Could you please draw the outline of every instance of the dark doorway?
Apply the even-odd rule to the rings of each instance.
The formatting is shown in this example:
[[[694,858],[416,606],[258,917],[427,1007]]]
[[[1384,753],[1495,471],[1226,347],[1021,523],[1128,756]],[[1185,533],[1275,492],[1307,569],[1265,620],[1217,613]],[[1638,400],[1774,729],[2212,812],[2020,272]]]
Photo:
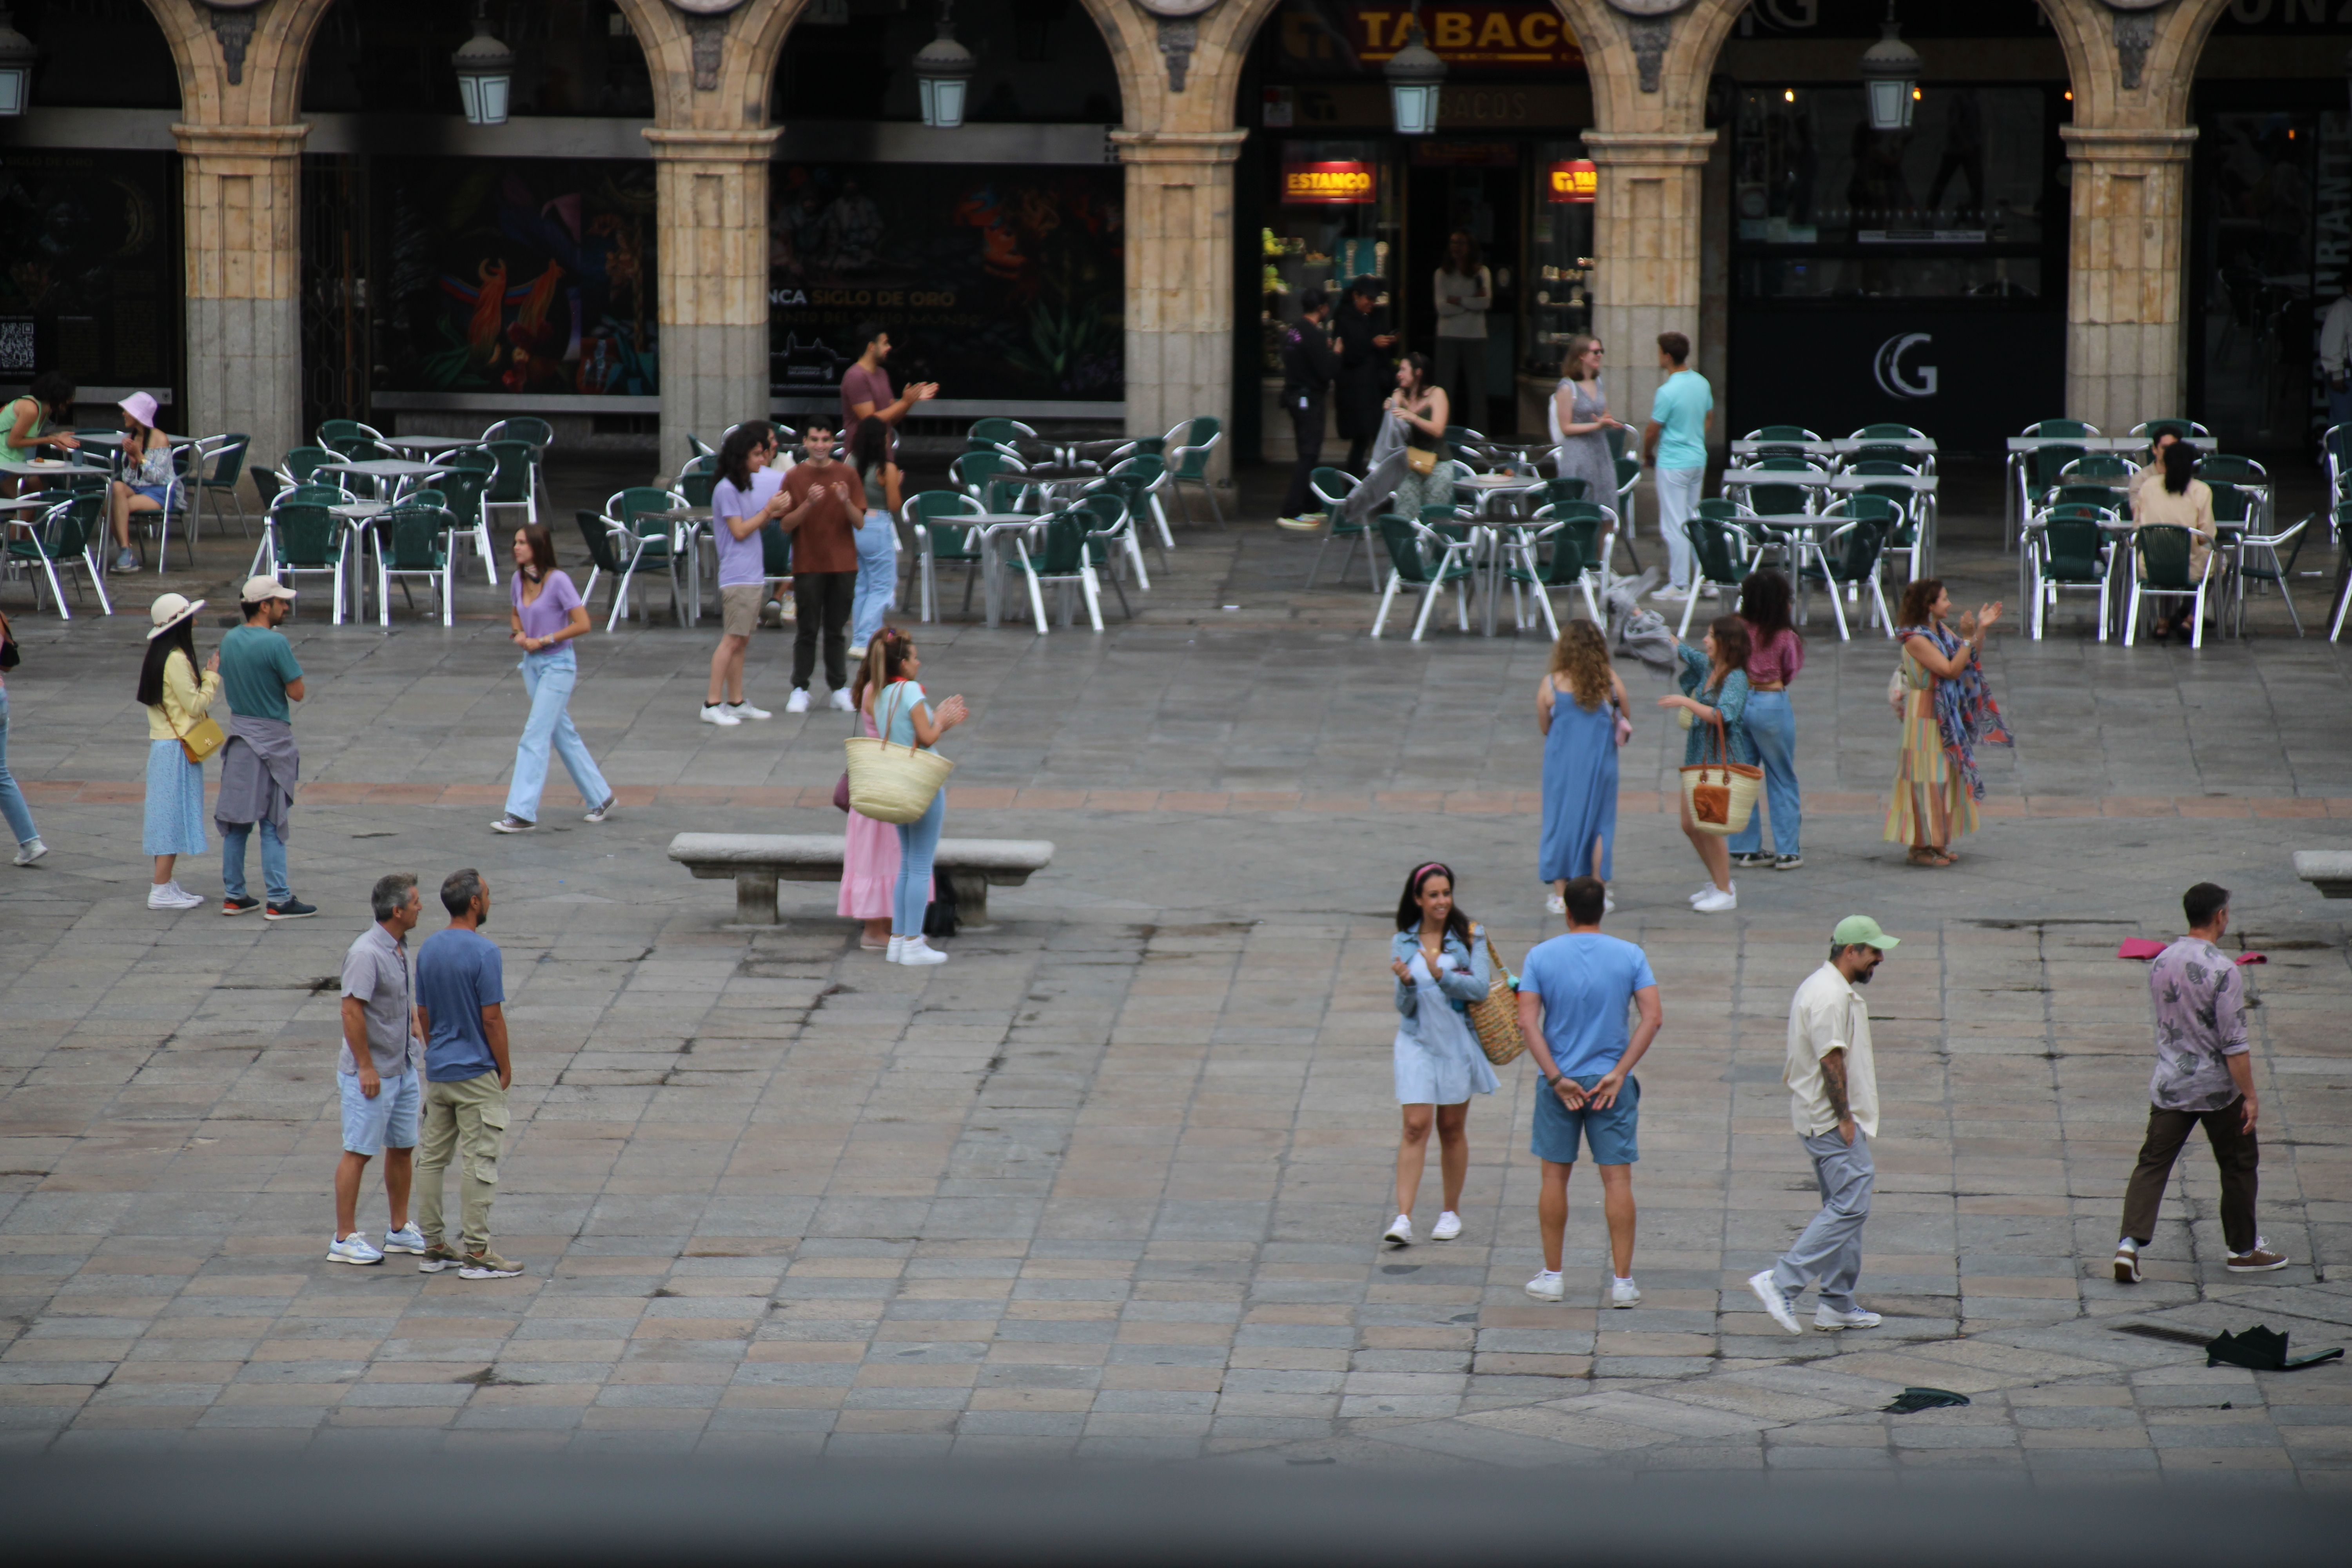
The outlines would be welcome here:
[[[1422,353],[1434,353],[1437,324],[1435,274],[1447,256],[1448,238],[1456,229],[1469,232],[1492,276],[1494,289],[1484,355],[1486,403],[1478,410],[1456,409],[1454,419],[1492,436],[1516,432],[1517,418],[1515,378],[1525,183],[1520,171],[1521,149],[1517,143],[1433,141],[1414,144],[1408,177],[1404,258],[1398,271],[1409,343]]]

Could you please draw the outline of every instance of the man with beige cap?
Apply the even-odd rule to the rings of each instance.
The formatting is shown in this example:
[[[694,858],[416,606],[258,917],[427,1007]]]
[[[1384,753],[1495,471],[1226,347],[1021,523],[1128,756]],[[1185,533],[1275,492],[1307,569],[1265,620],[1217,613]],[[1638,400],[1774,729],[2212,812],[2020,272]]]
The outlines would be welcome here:
[[[1815,1168],[1822,1205],[1790,1248],[1748,1283],[1777,1324],[1790,1333],[1802,1333],[1791,1304],[1809,1283],[1819,1281],[1819,1299],[1812,1326],[1825,1331],[1877,1327],[1882,1318],[1857,1306],[1853,1294],[1863,1259],[1862,1233],[1869,1213],[1875,1172],[1870,1148],[1879,1126],[1868,1007],[1861,994],[1886,954],[1900,944],[1867,915],[1842,919],[1833,931],[1827,961],[1797,989],[1790,1013],[1784,1079],[1791,1092],[1791,1120]]]
[[[231,713],[214,816],[223,841],[223,913],[232,917],[262,906],[265,920],[274,921],[315,916],[317,908],[295,899],[290,889],[286,847],[290,810],[299,780],[299,758],[290,726],[290,703],[305,700],[304,676],[287,638],[277,628],[291,612],[296,593],[268,575],[249,578],[239,594],[245,623],[223,636],[219,654],[222,685]],[[247,893],[245,874],[247,844],[257,824],[260,829],[262,867],[268,897],[266,907]]]

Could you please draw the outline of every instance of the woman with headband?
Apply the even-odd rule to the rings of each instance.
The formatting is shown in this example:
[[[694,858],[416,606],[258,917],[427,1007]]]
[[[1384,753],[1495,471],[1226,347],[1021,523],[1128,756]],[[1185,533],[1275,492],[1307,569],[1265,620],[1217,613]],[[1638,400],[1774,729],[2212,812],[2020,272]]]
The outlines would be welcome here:
[[[1499,1083],[1468,1025],[1466,1005],[1487,995],[1490,972],[1482,933],[1454,904],[1453,873],[1444,864],[1431,862],[1413,868],[1403,889],[1391,945],[1391,969],[1396,977],[1395,1005],[1401,1018],[1393,1047],[1395,1091],[1402,1110],[1402,1130],[1396,1167],[1396,1216],[1381,1238],[1394,1247],[1413,1242],[1412,1215],[1422,1178],[1430,1132],[1434,1125],[1441,1147],[1443,1207],[1431,1237],[1450,1241],[1462,1233],[1458,1206],[1469,1161],[1465,1121],[1472,1094],[1493,1094]]]

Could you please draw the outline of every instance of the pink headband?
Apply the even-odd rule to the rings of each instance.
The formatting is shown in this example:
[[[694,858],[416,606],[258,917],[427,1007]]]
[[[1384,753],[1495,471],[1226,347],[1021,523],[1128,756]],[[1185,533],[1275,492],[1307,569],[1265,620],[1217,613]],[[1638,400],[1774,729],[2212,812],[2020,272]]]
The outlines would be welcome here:
[[[1451,880],[1450,868],[1440,862],[1429,862],[1416,868],[1410,875],[1412,879],[1417,884],[1424,873],[1433,870],[1444,871]]]

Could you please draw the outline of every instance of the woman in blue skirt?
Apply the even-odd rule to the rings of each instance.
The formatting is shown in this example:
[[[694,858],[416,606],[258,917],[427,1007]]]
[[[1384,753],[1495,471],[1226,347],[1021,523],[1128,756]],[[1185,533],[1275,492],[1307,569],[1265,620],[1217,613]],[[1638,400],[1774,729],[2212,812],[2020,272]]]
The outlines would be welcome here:
[[[199,679],[194,641],[194,618],[205,605],[175,593],[159,596],[151,606],[152,627],[136,697],[148,711],[151,745],[147,766],[142,847],[154,860],[149,908],[179,911],[201,906],[205,899],[182,889],[174,878],[175,858],[206,851],[203,766],[187,759],[181,740],[204,719],[221,690],[217,651],[208,658]]]
[[[1396,1171],[1396,1216],[1381,1238],[1392,1246],[1409,1245],[1414,1240],[1411,1217],[1425,1163],[1427,1142],[1433,1124],[1441,1145],[1443,1209],[1430,1235],[1436,1240],[1451,1240],[1462,1233],[1458,1207],[1469,1161],[1466,1135],[1467,1105],[1472,1094],[1492,1094],[1499,1083],[1466,1018],[1466,1005],[1488,994],[1490,972],[1484,935],[1455,906],[1451,868],[1434,861],[1413,868],[1400,901],[1391,965],[1396,979],[1395,1005],[1401,1017],[1393,1047],[1395,1092],[1403,1118]]]
[[[1538,876],[1552,886],[1547,906],[1552,914],[1565,913],[1564,889],[1568,880],[1589,876],[1606,883],[1611,878],[1619,774],[1618,748],[1626,731],[1626,693],[1611,663],[1602,633],[1592,622],[1579,620],[1563,626],[1537,697],[1538,726],[1545,741]]]

